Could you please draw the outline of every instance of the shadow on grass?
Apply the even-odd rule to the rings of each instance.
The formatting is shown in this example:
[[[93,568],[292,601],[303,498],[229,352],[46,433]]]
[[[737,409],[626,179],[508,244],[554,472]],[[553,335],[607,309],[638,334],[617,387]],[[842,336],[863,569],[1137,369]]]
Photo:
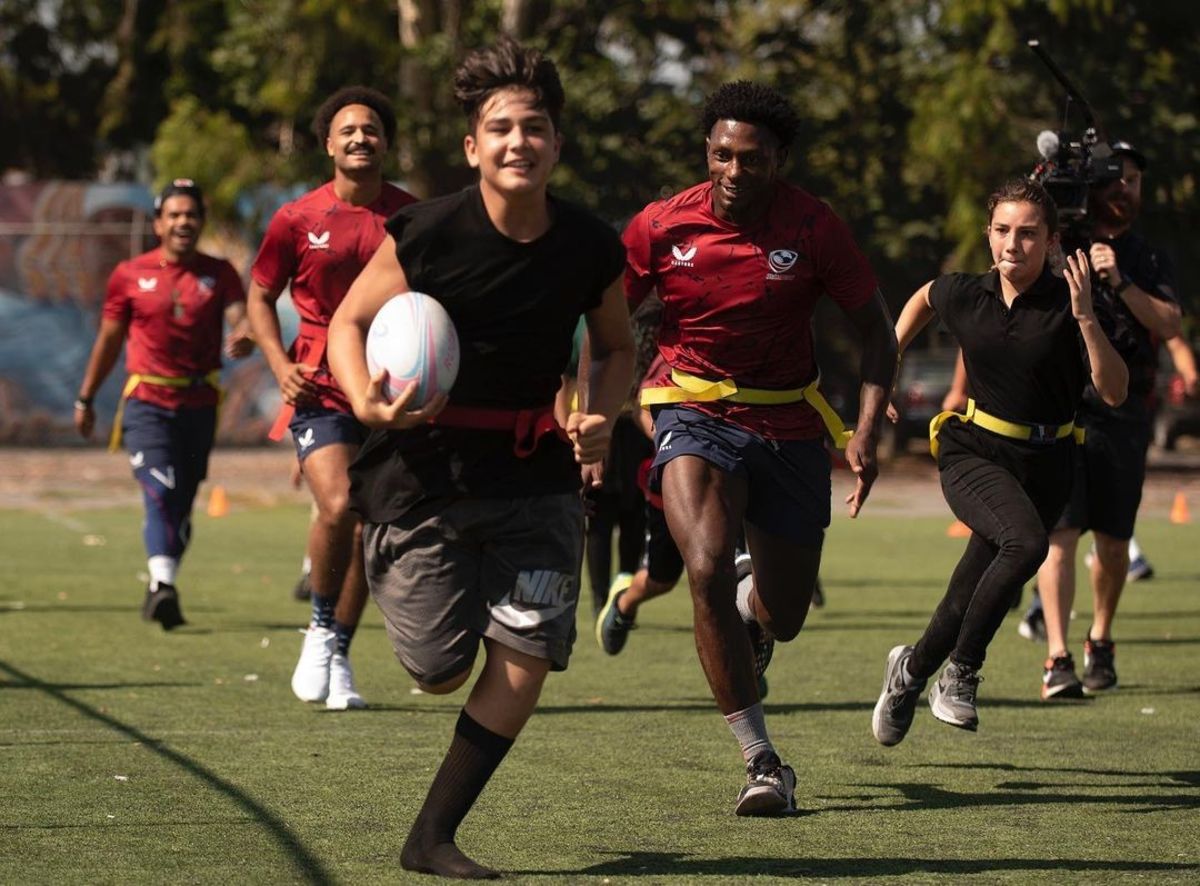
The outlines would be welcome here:
[[[0,661],[0,670],[25,687],[38,690],[73,709],[87,718],[94,720],[133,740],[144,744],[147,749],[224,795],[262,824],[279,847],[283,855],[291,861],[303,881],[323,886],[333,883],[333,878],[321,863],[279,817],[235,785],[227,781],[195,760],[171,748],[163,742],[148,735],[132,725],[125,723],[65,694],[61,685],[43,682],[4,661]]]
[[[58,614],[65,613],[135,613],[139,610],[134,604],[111,605],[57,603],[18,603],[0,604],[0,615],[10,615],[26,613],[41,613],[50,612]]]
[[[513,874],[568,877],[589,876],[717,877],[742,879],[751,876],[839,878],[871,878],[920,874],[967,875],[1010,871],[1049,872],[1053,871],[1074,872],[1094,871],[1102,876],[1117,872],[1142,873],[1174,873],[1200,870],[1197,864],[1149,861],[1025,858],[965,859],[878,858],[874,859],[844,858],[781,858],[736,856],[713,859],[691,857],[685,853],[659,852],[629,852],[584,868],[573,870],[527,870],[505,872]]]
[[[30,677],[30,679],[0,680],[0,691],[15,689],[33,689],[52,693],[72,690],[99,690],[197,687],[205,684],[193,682],[130,682],[108,683],[48,683]],[[0,662],[0,669],[8,670],[7,666]]]
[[[1124,647],[1131,646],[1160,646],[1183,645],[1200,645],[1200,637],[1159,637],[1155,638],[1131,639],[1120,639],[1120,645]]]
[[[890,812],[979,809],[1005,807],[1038,806],[1069,803],[1076,806],[1081,803],[1099,806],[1119,806],[1131,814],[1200,809],[1200,793],[1191,790],[1191,785],[1149,785],[1145,787],[1173,788],[1176,792],[1167,794],[1152,794],[1141,792],[1134,794],[1080,794],[1070,786],[1059,783],[1044,783],[1014,782],[998,785],[996,791],[959,793],[926,783],[859,784],[854,787],[879,789],[885,793],[867,796],[862,799]],[[861,804],[822,807],[821,812],[862,812],[865,807]],[[902,802],[889,805],[879,802],[895,791],[902,796]]]
[[[1168,779],[1186,786],[1200,788],[1200,771],[1151,771],[1124,769],[1108,769],[1060,766],[1046,767],[1024,766],[1008,763],[997,763],[981,762],[948,764],[929,763],[911,764],[914,768],[992,770],[1015,773],[1027,773],[1078,774],[1103,777]],[[1175,787],[1179,785],[1167,784],[1166,787]]]

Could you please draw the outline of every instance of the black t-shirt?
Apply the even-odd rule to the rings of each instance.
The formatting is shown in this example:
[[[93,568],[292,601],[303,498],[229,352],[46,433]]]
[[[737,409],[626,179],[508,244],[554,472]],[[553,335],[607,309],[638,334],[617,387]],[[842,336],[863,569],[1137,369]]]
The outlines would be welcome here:
[[[1090,384],[1084,396],[1083,414],[1130,421],[1148,422],[1158,363],[1159,338],[1139,322],[1122,297],[1114,294],[1109,284],[1093,276],[1093,299],[1098,322],[1130,371],[1127,399],[1118,407],[1109,407]],[[1127,232],[1118,238],[1099,241],[1109,243],[1115,251],[1118,268],[1140,289],[1155,298],[1172,303],[1177,303],[1174,275],[1169,260],[1137,233]]]
[[[478,185],[453,195],[410,205],[400,210],[386,224],[411,289],[437,298],[454,322],[461,349],[460,370],[450,394],[451,405],[515,410],[550,406],[571,353],[573,332],[581,314],[599,306],[604,292],[624,270],[624,249],[616,232],[582,208],[550,197],[552,227],[530,244],[517,242],[496,231],[487,214]],[[546,435],[530,457],[516,457],[512,432],[440,427],[435,424],[402,431],[374,431],[350,469],[353,508],[369,522],[389,522],[424,502],[452,495],[513,498],[578,490],[580,478],[570,447],[556,435]]]
[[[1090,375],[1081,334],[1072,313],[1068,284],[1046,270],[1028,290],[1017,297],[1009,309],[1003,301],[998,270],[979,275],[956,273],[937,278],[930,289],[929,302],[961,346],[971,392],[979,409],[1002,419],[1029,424],[1062,425],[1074,419]]]

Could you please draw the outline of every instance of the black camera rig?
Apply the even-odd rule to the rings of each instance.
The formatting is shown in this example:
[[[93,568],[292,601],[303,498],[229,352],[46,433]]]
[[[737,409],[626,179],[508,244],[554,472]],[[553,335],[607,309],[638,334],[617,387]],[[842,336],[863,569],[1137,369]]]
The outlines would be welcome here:
[[[1098,122],[1088,102],[1035,38],[1026,42],[1066,91],[1062,128],[1058,130],[1044,130],[1037,136],[1037,148],[1041,158],[1029,177],[1044,187],[1056,203],[1063,232],[1086,237],[1089,228],[1088,195],[1090,187],[1103,185],[1121,179],[1123,167],[1121,158],[1113,154],[1107,141],[1100,141]],[[1085,127],[1079,136],[1072,135],[1068,125],[1072,103],[1081,109]]]

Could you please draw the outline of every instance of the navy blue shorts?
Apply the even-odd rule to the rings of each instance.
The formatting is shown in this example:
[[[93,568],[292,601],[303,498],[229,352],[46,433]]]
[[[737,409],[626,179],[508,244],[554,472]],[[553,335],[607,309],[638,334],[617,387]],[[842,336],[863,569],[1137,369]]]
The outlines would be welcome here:
[[[655,448],[653,485],[661,486],[661,468],[675,457],[689,455],[701,458],[723,471],[744,479],[748,484],[748,501],[745,519],[761,530],[809,546],[820,547],[831,516],[831,464],[823,440],[768,440],[730,423],[711,418],[685,406],[655,409]]]
[[[321,407],[301,407],[296,409],[289,425],[298,460],[302,462],[313,452],[325,446],[336,444],[348,444],[359,448],[365,440],[369,432],[352,414]]]
[[[169,409],[131,397],[126,403],[122,415],[122,442],[130,457],[131,467],[137,477],[139,471],[147,472],[168,488],[179,486],[196,485],[206,477],[209,457],[213,444],[216,425],[216,407]]]

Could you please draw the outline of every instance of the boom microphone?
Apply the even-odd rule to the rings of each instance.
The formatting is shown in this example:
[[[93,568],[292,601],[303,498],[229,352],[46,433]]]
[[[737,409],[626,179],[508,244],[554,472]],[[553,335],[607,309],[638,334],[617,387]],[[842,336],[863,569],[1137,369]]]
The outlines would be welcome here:
[[[1060,139],[1057,133],[1051,130],[1043,130],[1038,135],[1036,141],[1037,152],[1048,162],[1054,162],[1058,156],[1060,145]]]

